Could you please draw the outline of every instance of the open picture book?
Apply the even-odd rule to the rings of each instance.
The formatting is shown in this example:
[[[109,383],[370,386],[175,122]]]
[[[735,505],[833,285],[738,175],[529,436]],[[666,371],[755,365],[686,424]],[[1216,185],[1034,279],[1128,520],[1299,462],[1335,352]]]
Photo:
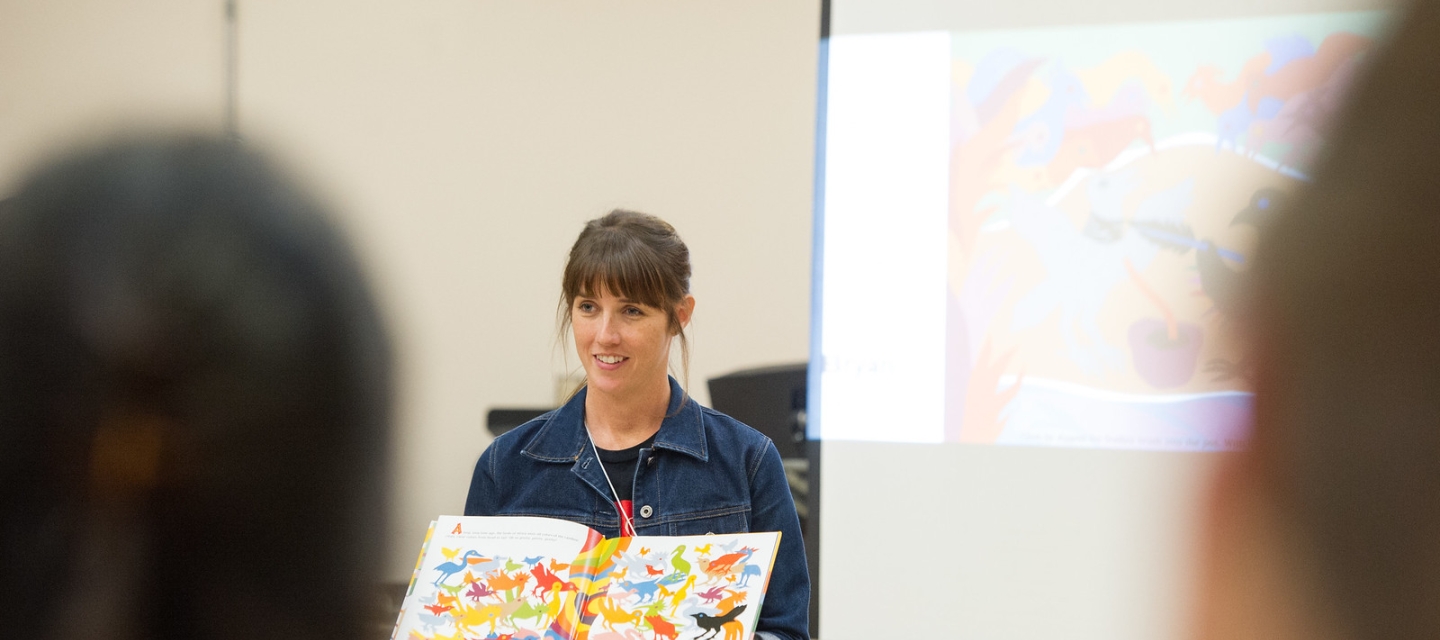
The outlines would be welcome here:
[[[507,639],[580,640],[747,640],[753,637],[781,534],[773,532],[670,537],[652,536],[605,538],[586,526],[551,518],[442,516],[430,525],[391,640]]]

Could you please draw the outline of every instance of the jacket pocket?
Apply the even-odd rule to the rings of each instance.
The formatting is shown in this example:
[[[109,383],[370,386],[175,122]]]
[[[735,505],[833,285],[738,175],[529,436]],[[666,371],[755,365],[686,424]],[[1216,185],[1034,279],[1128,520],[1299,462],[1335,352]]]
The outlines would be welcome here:
[[[697,535],[731,533],[743,533],[749,531],[748,522],[749,509],[745,506],[733,507],[679,515],[673,518],[668,525],[668,535],[676,536],[685,535]]]

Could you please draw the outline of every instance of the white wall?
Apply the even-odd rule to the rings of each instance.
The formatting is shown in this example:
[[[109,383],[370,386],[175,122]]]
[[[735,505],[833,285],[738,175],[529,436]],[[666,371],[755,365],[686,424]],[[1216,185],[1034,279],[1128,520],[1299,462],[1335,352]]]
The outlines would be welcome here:
[[[555,341],[555,308],[564,255],[584,221],[618,205],[653,212],[673,222],[691,247],[698,305],[693,329],[692,391],[704,402],[706,378],[746,367],[807,359],[813,142],[819,0],[700,2],[625,0],[606,2],[439,0],[238,0],[238,118],[241,135],[279,153],[329,197],[368,260],[398,345],[400,365],[390,577],[406,579],[428,519],[461,510],[473,462],[489,441],[483,418],[492,406],[547,405],[566,367]],[[218,127],[223,113],[223,0],[5,0],[0,6],[0,189],[12,188],[20,172],[55,144],[125,122]]]
[[[219,127],[223,111],[223,16],[221,0],[198,2],[183,0],[134,0],[122,3],[93,0],[4,0],[0,2],[0,193],[8,193],[29,167],[54,150],[111,130],[119,123],[151,127],[168,126]]]

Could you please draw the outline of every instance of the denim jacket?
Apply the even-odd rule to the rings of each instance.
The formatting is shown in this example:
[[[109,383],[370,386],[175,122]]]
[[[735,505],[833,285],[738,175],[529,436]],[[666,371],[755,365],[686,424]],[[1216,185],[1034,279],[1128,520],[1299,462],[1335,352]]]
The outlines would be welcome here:
[[[809,577],[799,522],[778,451],[769,438],[740,422],[685,397],[677,382],[671,377],[671,403],[651,449],[641,449],[634,485],[634,524],[638,535],[670,536],[780,530],[782,537],[757,626],[761,638],[808,640]],[[584,524],[611,538],[619,534],[619,521],[607,481],[586,436],[583,420],[586,392],[584,388],[563,406],[500,436],[483,452],[476,466],[465,507],[464,515],[514,515],[554,517]]]

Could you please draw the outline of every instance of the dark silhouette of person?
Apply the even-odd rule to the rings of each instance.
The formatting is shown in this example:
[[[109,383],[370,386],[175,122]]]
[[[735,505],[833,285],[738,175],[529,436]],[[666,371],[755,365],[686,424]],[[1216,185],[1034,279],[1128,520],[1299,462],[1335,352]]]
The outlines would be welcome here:
[[[1203,532],[1197,610],[1199,638],[1329,638],[1349,640],[1440,638],[1440,182],[1436,169],[1440,140],[1440,2],[1415,2],[1397,17],[1390,39],[1368,59],[1311,183],[1286,204],[1264,228],[1249,279],[1247,317],[1257,374],[1255,431],[1250,449],[1229,456],[1220,466]]]
[[[185,136],[126,140],[68,155],[37,171],[0,209],[0,600],[0,628],[8,638],[356,638],[369,631],[364,610],[380,555],[390,398],[389,343],[354,254],[314,200],[258,154],[230,141]]]

